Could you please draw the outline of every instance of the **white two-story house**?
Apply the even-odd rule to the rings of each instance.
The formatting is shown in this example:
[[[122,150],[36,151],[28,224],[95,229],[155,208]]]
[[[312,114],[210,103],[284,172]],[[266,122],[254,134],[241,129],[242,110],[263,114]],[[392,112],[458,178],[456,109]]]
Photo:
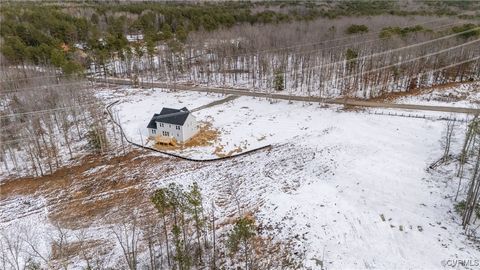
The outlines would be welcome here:
[[[163,136],[164,137],[174,138],[177,141],[182,143],[188,140],[198,132],[198,127],[196,119],[188,109],[184,107],[185,108],[179,109],[163,108],[159,114],[154,114],[147,127],[149,137]]]

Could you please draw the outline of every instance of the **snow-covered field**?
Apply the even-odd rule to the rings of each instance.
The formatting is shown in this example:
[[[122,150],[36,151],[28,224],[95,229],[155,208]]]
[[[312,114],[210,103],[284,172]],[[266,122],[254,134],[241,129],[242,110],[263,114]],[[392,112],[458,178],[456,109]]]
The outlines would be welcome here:
[[[236,189],[236,198],[244,210],[253,212],[258,223],[264,228],[263,233],[273,235],[275,240],[293,243],[295,253],[303,258],[305,269],[320,269],[320,260],[329,269],[449,269],[442,265],[442,261],[454,259],[472,260],[480,258],[480,249],[463,236],[459,218],[454,212],[452,199],[457,183],[448,177],[448,172],[440,174],[427,171],[427,167],[442,155],[441,138],[446,122],[343,111],[337,105],[323,108],[316,104],[279,102],[271,103],[264,99],[241,97],[232,101],[198,111],[195,115],[199,121],[208,121],[220,131],[220,139],[212,145],[184,150],[182,154],[197,158],[212,157],[215,147],[221,145],[227,151],[240,146],[246,150],[272,143],[272,149],[225,161],[188,169],[190,162],[179,161],[176,170],[165,175],[160,172],[162,166],[142,167],[142,174],[152,176],[146,185],[149,190],[173,182],[187,185],[194,181],[198,182],[207,201],[216,203],[219,216],[227,217],[237,212],[231,190]],[[107,89],[99,90],[98,95],[108,102],[121,100],[115,107],[127,136],[140,143],[146,133],[145,128],[153,113],[160,111],[163,106],[176,108],[185,107],[192,109],[225,97],[220,95],[160,90],[145,90],[122,88],[114,93]],[[458,151],[462,135],[458,131],[452,150]],[[36,212],[31,217],[42,217],[46,213]],[[8,208],[3,211],[15,215]],[[7,222],[4,227],[13,226]]]
[[[425,168],[442,155],[440,141],[445,122],[348,112],[338,112],[338,108],[320,108],[318,104],[310,105],[298,102],[291,104],[285,101],[273,103],[248,97],[242,97],[233,101],[197,112],[198,119],[211,121],[213,125],[221,131],[221,140],[210,147],[193,150],[189,154],[195,157],[209,156],[217,144],[223,144],[228,150],[240,145],[249,149],[269,144],[278,145],[286,144],[289,151],[282,146],[281,157],[266,157],[265,168],[276,167],[275,173],[251,176],[246,181],[262,182],[269,178],[275,179],[273,185],[280,187],[289,182],[288,187],[275,189],[264,195],[265,206],[260,208],[258,215],[262,221],[284,229],[279,236],[288,239],[298,239],[307,256],[307,265],[314,267],[316,259],[328,261],[333,268],[378,268],[382,269],[423,268],[438,268],[442,259],[459,258],[478,258],[480,252],[466,245],[461,233],[461,229],[451,212],[452,202],[444,197],[454,192],[448,188],[455,186],[453,182],[447,188],[443,182],[435,182]],[[159,111],[162,106],[178,107],[183,106],[195,107],[222,96],[203,96],[197,93],[173,93],[157,90],[148,95],[142,94],[118,106],[122,123],[129,136],[136,141],[139,128],[144,126],[153,112]],[[237,171],[239,175],[249,175],[248,171]]]
[[[208,146],[188,148],[175,152],[194,158],[215,158],[214,149],[221,146],[227,153],[239,147],[244,151],[270,144],[287,143],[299,137],[318,132],[325,132],[325,126],[332,121],[338,123],[340,116],[342,123],[357,122],[356,117],[369,120],[388,121],[397,121],[392,119],[404,116],[421,117],[429,119],[450,118],[464,121],[470,118],[463,114],[426,111],[397,110],[377,108],[369,108],[356,112],[346,113],[342,111],[342,107],[330,105],[327,109],[316,103],[277,101],[269,101],[259,98],[241,97],[232,101],[203,109],[194,113],[197,120],[211,123],[220,133],[219,139]],[[184,106],[191,110],[214,101],[226,98],[223,94],[209,94],[193,92],[164,90],[165,89],[140,89],[122,88],[115,95],[108,92],[100,92],[99,97],[108,98],[109,101],[120,100],[119,104],[112,107],[117,111],[121,124],[127,135],[133,141],[139,143],[145,143],[147,134],[146,126],[153,114],[161,111],[162,107],[180,108]],[[423,104],[418,96],[412,98],[412,104]],[[430,100],[423,103],[433,105]],[[401,99],[400,103],[407,103]]]

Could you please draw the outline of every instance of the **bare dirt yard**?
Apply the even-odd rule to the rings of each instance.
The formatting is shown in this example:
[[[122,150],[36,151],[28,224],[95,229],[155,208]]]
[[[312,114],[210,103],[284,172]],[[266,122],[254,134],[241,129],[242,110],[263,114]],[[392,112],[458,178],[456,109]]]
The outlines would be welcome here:
[[[220,139],[220,133],[217,129],[212,127],[212,124],[206,121],[199,122],[199,129],[197,134],[196,134],[186,142],[183,144],[178,143],[174,145],[167,144],[163,144],[154,142],[153,148],[163,151],[172,150],[181,150],[196,147],[208,146],[211,145]]]
[[[148,205],[149,197],[143,187],[145,183],[145,175],[137,172],[134,168],[143,168],[151,166],[160,166],[165,175],[171,170],[166,159],[156,156],[149,156],[144,153],[135,150],[124,155],[114,157],[90,155],[82,159],[79,165],[63,168],[51,175],[33,178],[22,178],[6,180],[0,186],[0,197],[2,201],[8,201],[19,196],[34,198],[38,196],[44,198],[50,210],[48,216],[53,221],[59,222],[63,227],[76,228],[87,226],[95,222],[109,223],[114,222],[117,217],[122,216],[124,211],[131,211],[132,206],[147,210],[152,208],[142,206]]]

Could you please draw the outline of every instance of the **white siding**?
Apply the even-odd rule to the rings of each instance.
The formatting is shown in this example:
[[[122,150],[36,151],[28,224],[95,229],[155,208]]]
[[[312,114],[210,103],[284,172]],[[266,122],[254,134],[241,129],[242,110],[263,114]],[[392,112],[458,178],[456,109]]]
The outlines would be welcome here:
[[[180,130],[178,130],[176,129],[176,125],[172,124],[157,122],[157,134],[162,136],[166,136],[174,138],[178,141],[183,143],[182,128],[180,125]]]
[[[198,126],[195,117],[190,113],[187,118],[183,126],[183,137],[184,141],[186,141],[195,135],[198,131]]]
[[[198,132],[198,126],[195,117],[190,113],[187,118],[183,126],[178,126],[177,130],[177,125],[171,124],[166,123],[156,122],[157,126],[157,130],[148,128],[148,132],[149,136],[154,136],[158,135],[171,137],[176,139],[179,142],[185,142],[193,136]]]
[[[151,128],[147,128],[148,130],[148,135],[151,136],[156,136],[158,133],[156,129]]]

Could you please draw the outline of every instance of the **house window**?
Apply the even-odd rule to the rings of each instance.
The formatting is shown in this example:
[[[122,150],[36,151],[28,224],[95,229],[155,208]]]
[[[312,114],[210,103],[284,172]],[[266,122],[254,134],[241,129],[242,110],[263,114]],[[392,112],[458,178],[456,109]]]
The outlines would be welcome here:
[[[161,127],[164,127],[164,123],[159,123],[160,128]]]
[[[152,134],[156,134],[156,129],[153,129],[151,130]]]
[[[176,130],[180,130],[180,126],[177,125],[176,128]]]
[[[162,134],[164,136],[169,136],[169,132],[165,131],[163,131]]]

